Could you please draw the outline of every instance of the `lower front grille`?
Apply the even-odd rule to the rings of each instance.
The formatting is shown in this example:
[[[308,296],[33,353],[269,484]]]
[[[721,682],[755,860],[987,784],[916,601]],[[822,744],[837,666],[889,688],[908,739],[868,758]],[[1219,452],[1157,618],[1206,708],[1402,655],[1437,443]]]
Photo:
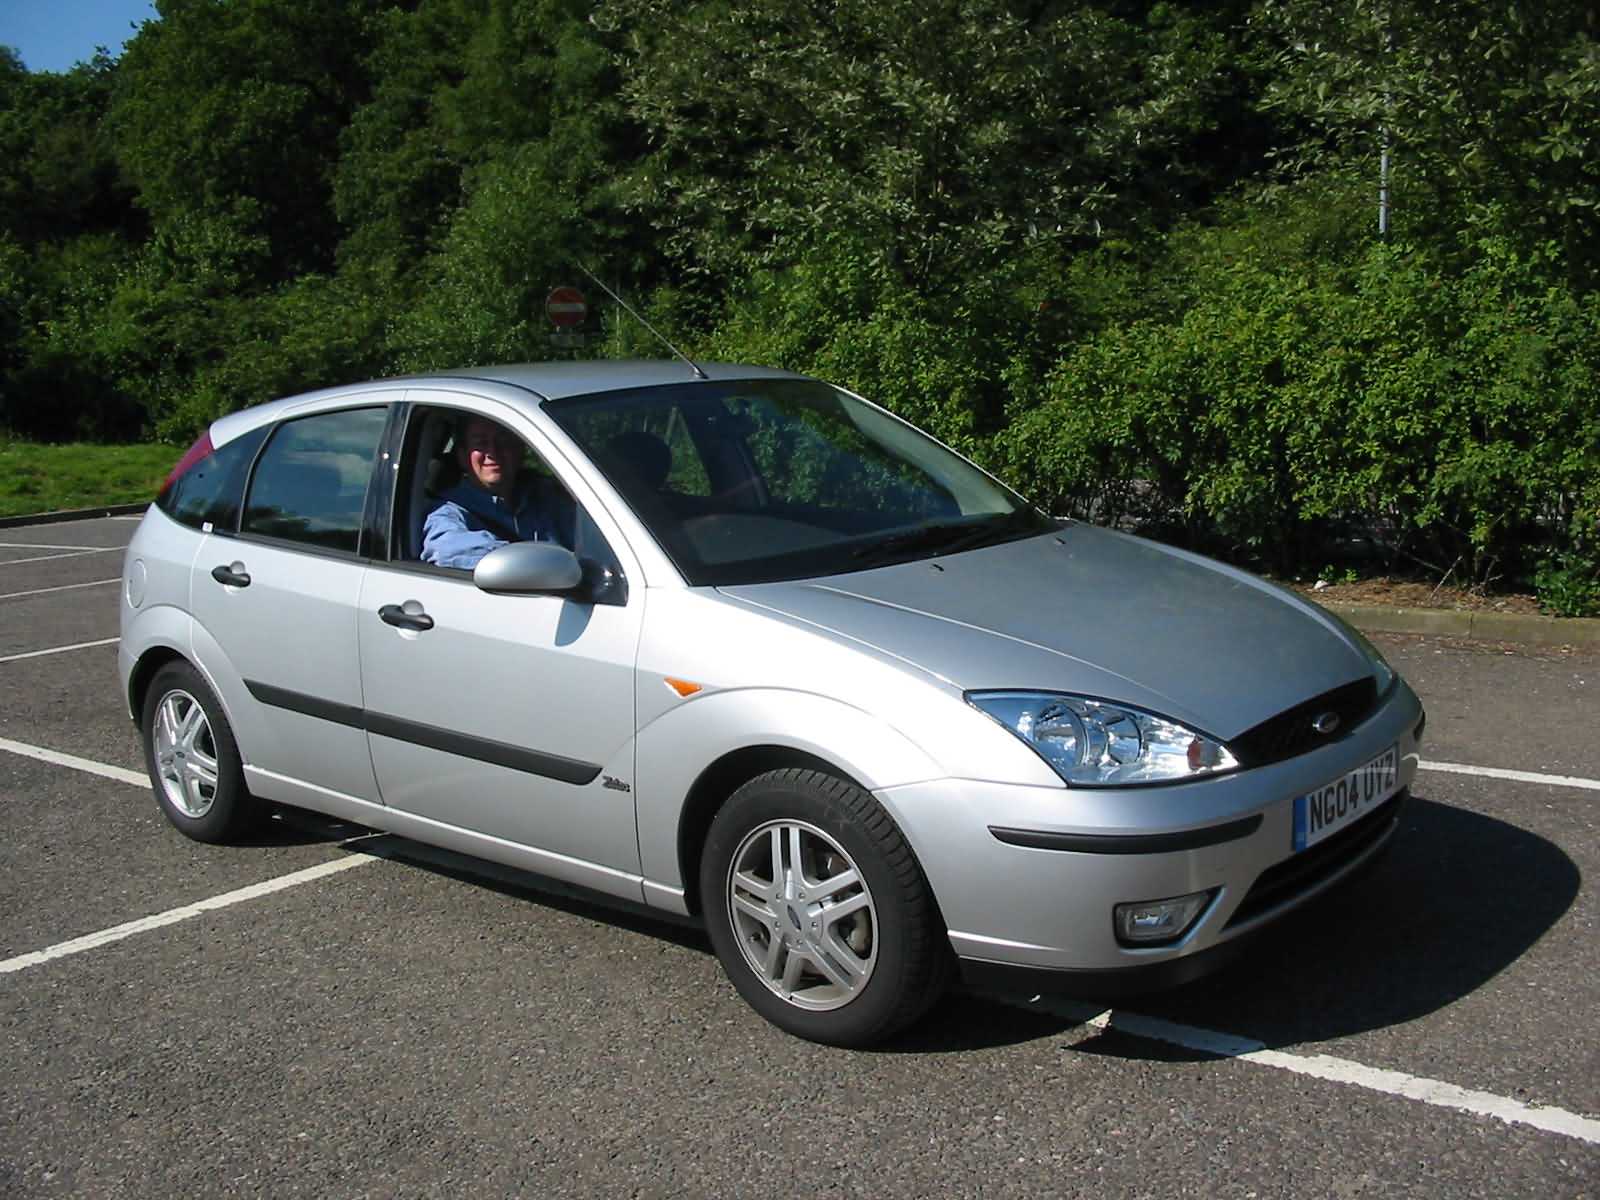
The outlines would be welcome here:
[[[1402,790],[1358,822],[1325,841],[1266,870],[1258,878],[1228,921],[1226,928],[1245,923],[1314,889],[1383,840],[1397,825],[1399,812],[1408,793]]]

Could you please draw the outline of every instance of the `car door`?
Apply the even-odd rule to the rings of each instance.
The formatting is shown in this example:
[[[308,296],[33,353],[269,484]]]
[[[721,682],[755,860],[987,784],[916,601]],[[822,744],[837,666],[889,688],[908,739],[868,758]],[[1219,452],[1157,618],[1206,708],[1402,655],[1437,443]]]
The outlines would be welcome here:
[[[250,783],[264,794],[291,801],[301,801],[306,787],[374,803],[379,799],[361,721],[361,683],[355,630],[365,564],[361,542],[364,506],[389,408],[380,402],[284,420],[275,427],[255,462],[236,532],[214,531],[199,548],[192,591],[197,658],[217,677],[241,680],[232,706]]]
[[[589,603],[557,595],[495,595],[477,589],[468,571],[431,566],[409,557],[408,538],[397,532],[388,563],[373,562],[363,585],[357,620],[370,750],[383,801],[392,809],[489,840],[535,849],[541,871],[618,894],[639,898],[639,860],[632,793],[634,720],[633,675],[644,601],[643,588],[619,588],[608,603]],[[419,432],[475,402],[469,397],[414,391],[408,394],[411,417],[398,474],[396,530],[416,526],[421,515],[403,510],[438,439]],[[522,470],[548,470],[541,442],[528,419],[485,400],[476,405],[532,446]],[[581,550],[606,558],[626,577],[627,564],[579,503],[578,526],[586,530]],[[485,841],[476,852],[498,857]]]

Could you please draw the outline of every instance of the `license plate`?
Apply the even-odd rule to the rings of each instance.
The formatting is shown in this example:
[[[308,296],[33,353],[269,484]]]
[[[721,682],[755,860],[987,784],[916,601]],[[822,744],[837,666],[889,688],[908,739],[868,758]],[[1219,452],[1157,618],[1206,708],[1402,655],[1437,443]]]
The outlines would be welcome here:
[[[1395,793],[1398,783],[1398,749],[1397,744],[1343,776],[1309,793],[1294,798],[1293,823],[1293,851],[1300,852],[1351,825]]]

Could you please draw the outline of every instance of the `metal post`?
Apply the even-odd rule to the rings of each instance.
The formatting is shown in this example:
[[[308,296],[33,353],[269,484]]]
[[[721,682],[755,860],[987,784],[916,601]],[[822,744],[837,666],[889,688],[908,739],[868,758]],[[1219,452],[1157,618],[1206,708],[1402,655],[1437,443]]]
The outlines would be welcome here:
[[[1390,158],[1390,129],[1389,120],[1392,115],[1392,93],[1386,86],[1384,100],[1385,121],[1380,127],[1380,166],[1378,228],[1380,238],[1386,238],[1389,231],[1390,199],[1389,188]],[[1386,3],[1380,10],[1383,30],[1385,62],[1384,69],[1387,74],[1393,54],[1393,37],[1388,7]]]
[[[1379,189],[1378,230],[1380,237],[1386,237],[1389,231],[1389,177],[1390,159],[1388,127],[1385,125],[1381,130],[1380,185]]]

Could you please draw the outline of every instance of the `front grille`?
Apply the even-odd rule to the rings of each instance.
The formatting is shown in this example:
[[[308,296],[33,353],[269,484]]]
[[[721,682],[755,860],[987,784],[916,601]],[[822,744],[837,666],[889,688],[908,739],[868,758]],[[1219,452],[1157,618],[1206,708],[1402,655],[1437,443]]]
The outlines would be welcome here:
[[[1272,717],[1228,742],[1229,747],[1243,766],[1255,766],[1281,761],[1332,742],[1354,729],[1372,711],[1377,699],[1375,680],[1369,677],[1333,689]],[[1320,717],[1331,713],[1338,717],[1337,728],[1330,734],[1319,733],[1312,724]]]
[[[1313,889],[1378,843],[1396,826],[1400,809],[1408,793],[1402,790],[1355,824],[1311,848],[1269,868],[1260,875],[1227,923],[1228,928],[1248,921]]]

